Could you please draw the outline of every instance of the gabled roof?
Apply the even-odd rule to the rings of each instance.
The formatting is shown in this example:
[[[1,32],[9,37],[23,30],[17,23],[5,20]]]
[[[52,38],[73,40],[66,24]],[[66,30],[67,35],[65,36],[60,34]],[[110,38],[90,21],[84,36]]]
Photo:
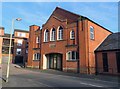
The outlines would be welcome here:
[[[120,38],[119,40],[120,36],[120,32],[118,32],[116,33],[110,34],[103,42],[96,50],[97,51],[105,51],[112,50],[116,50],[120,49]]]
[[[84,16],[76,14],[67,10],[63,9],[59,7],[56,7],[55,9],[49,18],[46,22],[44,25],[43,23],[43,26],[47,23],[51,17],[52,16],[53,16],[58,19],[62,21],[67,20],[68,24],[74,22],[78,21],[79,19],[80,21],[80,17],[82,19],[86,19],[90,21],[104,29],[112,33],[112,32],[107,29],[99,24]]]
[[[49,19],[50,19],[52,15],[62,20],[66,20],[67,18],[67,22],[70,23],[77,21],[80,16],[81,15],[76,14],[66,10],[59,7],[56,7],[55,9],[49,18],[46,22],[47,23]]]

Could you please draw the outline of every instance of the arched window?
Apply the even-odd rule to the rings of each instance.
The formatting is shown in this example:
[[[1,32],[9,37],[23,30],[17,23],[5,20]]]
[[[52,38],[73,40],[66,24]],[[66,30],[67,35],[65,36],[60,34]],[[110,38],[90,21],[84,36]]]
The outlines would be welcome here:
[[[51,36],[50,41],[55,41],[55,36],[56,32],[54,28],[52,29],[51,30]]]
[[[44,31],[44,42],[48,42],[49,33],[48,29]]]
[[[63,28],[60,26],[58,29],[58,40],[63,40]]]
[[[70,39],[75,39],[75,33],[72,29],[72,31],[70,31]]]

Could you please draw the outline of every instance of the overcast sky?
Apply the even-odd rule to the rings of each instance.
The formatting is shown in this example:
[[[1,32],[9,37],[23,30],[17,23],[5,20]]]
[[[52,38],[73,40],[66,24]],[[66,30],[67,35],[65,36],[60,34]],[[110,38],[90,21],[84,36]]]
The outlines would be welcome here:
[[[54,9],[58,6],[69,11],[76,13],[80,15],[86,16],[87,17],[101,25],[113,32],[118,32],[118,3],[116,2],[97,2],[63,2],[3,2],[2,5],[2,18],[0,18],[0,21],[2,21],[0,24],[1,25],[1,23],[3,27],[5,27],[5,32],[8,33],[10,32],[12,21],[13,18],[17,18],[18,17],[22,18],[22,21],[18,22],[19,21],[15,21],[14,27],[19,29],[28,30],[29,30],[29,26],[34,24],[37,25],[42,26],[42,24],[44,24],[52,13]],[[1,9],[0,11],[1,13]]]

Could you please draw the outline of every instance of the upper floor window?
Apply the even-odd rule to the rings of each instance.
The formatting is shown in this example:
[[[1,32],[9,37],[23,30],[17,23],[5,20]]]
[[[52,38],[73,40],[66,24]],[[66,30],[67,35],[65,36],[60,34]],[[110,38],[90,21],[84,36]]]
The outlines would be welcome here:
[[[54,27],[51,31],[51,37],[50,41],[55,41],[55,35],[56,33]]]
[[[21,49],[18,48],[16,51],[18,51],[16,53],[17,55],[21,55]]]
[[[36,38],[36,43],[40,43],[40,40],[38,35]]]
[[[77,60],[78,58],[78,53],[75,51],[70,51],[68,52],[67,53],[67,60]]]
[[[75,33],[72,29],[72,31],[70,31],[70,39],[75,39]]]
[[[40,53],[35,53],[33,57],[33,60],[40,60]]]
[[[18,40],[17,42],[17,46],[22,46],[22,40]]]
[[[44,31],[44,42],[48,42],[49,33],[48,29]]]
[[[20,37],[25,37],[25,33],[23,33],[19,32],[18,35]]]
[[[91,25],[90,27],[90,39],[93,40],[94,38],[94,29]]]
[[[63,38],[63,28],[60,26],[58,30],[58,40],[62,40]]]

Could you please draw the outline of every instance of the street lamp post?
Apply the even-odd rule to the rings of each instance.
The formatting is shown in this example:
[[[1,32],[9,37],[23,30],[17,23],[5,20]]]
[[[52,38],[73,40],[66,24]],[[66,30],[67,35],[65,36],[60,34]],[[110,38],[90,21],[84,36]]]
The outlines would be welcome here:
[[[11,52],[12,40],[12,30],[14,30],[14,21],[16,20],[17,21],[21,21],[23,19],[20,18],[16,18],[18,19],[12,19],[12,27],[10,31],[10,39],[9,52],[9,56],[8,60],[7,69],[6,82],[8,82],[9,75],[10,67],[10,61],[11,57],[10,56]]]

